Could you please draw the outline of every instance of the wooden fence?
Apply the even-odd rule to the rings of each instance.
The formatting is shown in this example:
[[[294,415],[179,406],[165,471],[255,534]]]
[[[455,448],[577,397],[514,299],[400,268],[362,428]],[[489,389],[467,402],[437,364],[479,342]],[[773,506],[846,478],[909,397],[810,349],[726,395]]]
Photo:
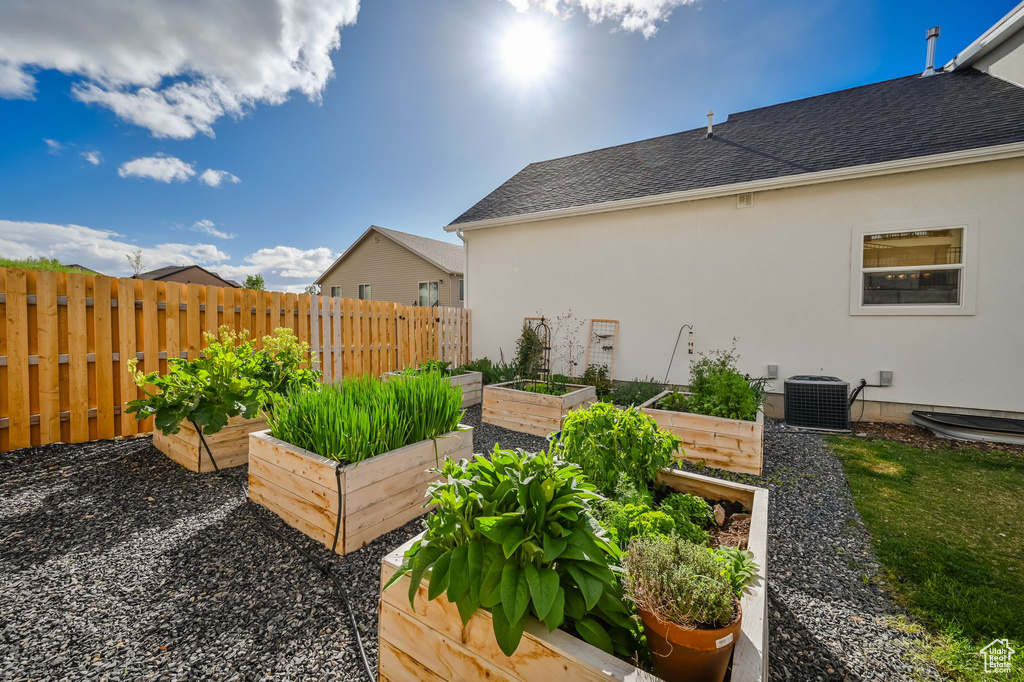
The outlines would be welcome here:
[[[460,366],[471,359],[470,311],[462,308],[414,307],[389,302],[346,299],[90,275],[0,268],[0,451],[58,442],[83,442],[151,431],[151,420],[139,422],[120,407],[141,394],[127,372],[127,359],[138,358],[140,371],[167,370],[167,358],[195,358],[205,346],[203,332],[214,332],[223,324],[234,330],[247,330],[260,348],[263,336],[282,326],[292,329],[301,341],[310,343],[312,364],[323,371],[325,382],[363,373],[378,375],[438,358]]]

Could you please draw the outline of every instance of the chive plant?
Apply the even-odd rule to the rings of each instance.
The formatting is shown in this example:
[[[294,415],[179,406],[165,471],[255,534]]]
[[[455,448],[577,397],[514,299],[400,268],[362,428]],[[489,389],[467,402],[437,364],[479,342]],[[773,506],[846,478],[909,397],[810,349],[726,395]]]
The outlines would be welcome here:
[[[368,376],[349,379],[338,385],[325,385],[319,390],[302,390],[276,400],[274,408],[268,412],[267,420],[274,437],[322,456],[348,463],[354,463],[414,443],[439,436],[456,429],[462,416],[460,389],[452,386],[447,378],[439,373],[429,373],[414,379],[398,378],[387,382]]]

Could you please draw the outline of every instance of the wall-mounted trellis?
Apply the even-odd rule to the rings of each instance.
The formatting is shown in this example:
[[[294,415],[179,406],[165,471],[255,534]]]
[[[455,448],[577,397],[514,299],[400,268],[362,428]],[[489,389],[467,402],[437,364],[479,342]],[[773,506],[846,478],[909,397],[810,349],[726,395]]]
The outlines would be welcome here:
[[[615,356],[619,324],[619,320],[593,319],[591,321],[587,352],[586,366],[606,366],[608,370],[608,379],[614,379]]]

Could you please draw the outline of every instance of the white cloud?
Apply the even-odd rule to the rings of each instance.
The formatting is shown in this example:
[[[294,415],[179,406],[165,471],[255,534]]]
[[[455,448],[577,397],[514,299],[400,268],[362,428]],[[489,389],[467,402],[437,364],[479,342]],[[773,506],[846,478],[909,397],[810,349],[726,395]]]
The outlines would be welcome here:
[[[35,80],[32,76],[21,69],[19,65],[13,64],[0,58],[0,97],[8,99],[34,99]]]
[[[99,151],[92,150],[88,150],[80,153],[83,158],[89,163],[95,166],[101,164],[103,160],[102,156]]]
[[[694,4],[698,0],[507,0],[520,12],[526,12],[532,4],[556,15],[571,14],[576,7],[587,13],[592,22],[597,23],[609,21],[618,23],[619,27],[628,31],[639,31],[646,37],[651,37],[656,33],[659,22],[667,21],[673,9],[680,6]]]
[[[196,174],[193,166],[173,156],[160,155],[151,157],[140,157],[124,163],[118,170],[118,174],[123,178],[132,176],[143,178],[148,178],[167,183],[174,181],[183,182],[187,181]]]
[[[206,219],[202,219],[197,221],[190,227],[190,231],[202,233],[221,239],[233,239],[236,235],[231,233],[227,233],[216,228],[213,221]]]
[[[222,182],[239,183],[241,179],[229,172],[221,170],[207,169],[198,177],[199,181],[211,187],[218,187]]]
[[[223,277],[240,281],[250,274],[262,274],[270,290],[300,292],[332,264],[337,255],[325,247],[304,250],[284,245],[261,249],[243,258],[241,265],[228,264],[229,256],[213,244],[164,243],[142,248],[144,268],[148,270],[169,265],[196,264],[214,268]],[[56,258],[66,263],[78,263],[112,276],[130,276],[132,271],[125,256],[141,247],[113,231],[97,229],[72,224],[64,225],[46,223],[0,220],[0,255],[11,258],[43,257]],[[208,223],[213,226],[212,221],[198,221],[196,225]]]
[[[54,69],[83,79],[71,88],[74,98],[106,107],[123,119],[150,130],[155,137],[192,138],[197,132],[213,136],[213,125],[225,115],[241,116],[260,103],[281,104],[296,90],[316,102],[334,71],[329,54],[340,45],[340,28],[356,21],[359,0],[222,0],[204,3],[152,0],[113,3],[106,0],[35,0],[21,3],[0,3],[0,97],[32,98],[35,86],[34,69]]]
[[[44,223],[0,220],[0,254],[12,258],[43,257],[56,258],[67,263],[78,263],[110,275],[131,275],[132,271],[125,256],[140,248],[137,244],[126,241],[123,235],[107,230],[100,230],[73,224],[64,225]],[[192,263],[205,264],[218,263],[229,258],[214,245],[169,243],[142,248],[145,269],[149,270],[164,266]]]
[[[55,140],[51,139],[44,138],[44,141],[47,146],[47,152],[54,155],[58,155],[63,152],[64,146],[59,142]]]

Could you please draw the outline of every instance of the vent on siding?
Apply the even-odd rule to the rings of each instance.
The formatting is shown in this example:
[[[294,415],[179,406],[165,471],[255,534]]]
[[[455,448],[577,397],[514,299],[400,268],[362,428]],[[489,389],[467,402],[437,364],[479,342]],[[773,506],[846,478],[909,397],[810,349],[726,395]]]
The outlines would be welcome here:
[[[737,205],[738,208],[745,208],[753,206],[753,193],[745,193],[737,195],[738,202]]]
[[[784,401],[785,421],[788,426],[835,431],[850,431],[848,398],[849,384],[835,377],[823,376],[799,375],[791,377],[784,382]]]

